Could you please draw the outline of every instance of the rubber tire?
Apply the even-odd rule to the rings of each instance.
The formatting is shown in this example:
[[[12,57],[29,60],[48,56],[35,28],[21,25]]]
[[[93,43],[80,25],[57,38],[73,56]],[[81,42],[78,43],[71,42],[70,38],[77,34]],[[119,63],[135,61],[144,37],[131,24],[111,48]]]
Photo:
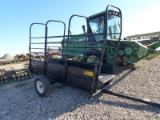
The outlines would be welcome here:
[[[84,54],[85,58],[82,59],[84,60],[82,61],[87,62],[88,57],[92,56],[96,56],[98,60],[100,57],[100,53],[98,51],[92,52],[89,51]]]
[[[46,77],[42,75],[39,75],[35,77],[34,82],[34,86],[36,91],[40,97],[44,97],[48,96],[51,90],[50,82]],[[38,81],[42,83],[44,89],[43,93],[41,93],[38,91],[36,83],[38,82]]]
[[[101,55],[99,51],[95,51],[94,53],[89,51],[84,54],[85,58],[83,58],[83,62],[87,62],[87,57],[89,57],[93,55],[94,57],[95,55],[100,62],[100,59]],[[105,64],[107,62],[105,60],[101,60],[103,61],[101,62]],[[104,55],[104,58],[106,58],[106,55]]]
[[[87,62],[88,63],[97,63],[95,62],[100,60],[97,58],[97,56],[92,55],[88,57]],[[90,59],[95,60],[91,62],[90,60],[92,60]]]

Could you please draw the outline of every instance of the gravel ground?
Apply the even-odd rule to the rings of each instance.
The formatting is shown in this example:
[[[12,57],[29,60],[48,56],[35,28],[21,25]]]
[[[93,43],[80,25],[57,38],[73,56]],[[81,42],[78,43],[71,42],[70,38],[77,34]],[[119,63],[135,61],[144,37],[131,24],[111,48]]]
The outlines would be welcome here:
[[[160,108],[158,108],[141,103],[121,98],[110,95],[104,94],[100,94],[96,96],[92,99],[87,99],[88,95],[86,92],[68,87],[67,86],[63,86],[56,84],[52,86],[52,91],[49,97],[43,98],[39,97],[37,93],[35,92],[33,84],[33,79],[24,81],[10,84],[0,85],[0,120],[45,120],[89,120],[95,120],[118,119],[137,119],[160,120]],[[133,71],[127,69],[121,68],[117,69],[117,76],[113,82],[108,88],[116,92],[124,93],[130,95],[141,98],[150,99],[154,101],[160,101],[160,74],[159,76],[160,70],[160,57],[155,58],[149,61],[142,60],[136,64],[136,66],[141,66]]]

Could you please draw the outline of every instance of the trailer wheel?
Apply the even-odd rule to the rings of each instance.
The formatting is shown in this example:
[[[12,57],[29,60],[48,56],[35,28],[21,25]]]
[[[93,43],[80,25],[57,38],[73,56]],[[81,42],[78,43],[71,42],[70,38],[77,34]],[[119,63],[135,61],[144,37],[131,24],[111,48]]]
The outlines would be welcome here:
[[[40,97],[45,97],[49,95],[47,94],[49,94],[51,89],[50,85],[50,81],[44,76],[42,75],[40,75],[36,77],[34,81],[34,86],[36,91]]]

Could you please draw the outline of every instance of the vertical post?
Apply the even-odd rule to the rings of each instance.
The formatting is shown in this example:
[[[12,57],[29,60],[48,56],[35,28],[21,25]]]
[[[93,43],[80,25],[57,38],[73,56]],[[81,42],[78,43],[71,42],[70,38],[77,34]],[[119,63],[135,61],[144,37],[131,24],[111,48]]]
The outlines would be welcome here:
[[[45,46],[44,57],[44,76],[46,76],[47,72],[47,56],[48,58],[47,53],[47,42],[48,30],[47,23],[45,26],[45,41],[44,48]]]
[[[29,32],[29,67],[31,72],[32,72],[31,67],[31,48],[32,50],[31,46],[32,42],[31,44],[32,35],[31,32],[32,34],[32,26],[35,25],[46,25],[42,23],[33,23],[30,25]]]
[[[72,18],[76,16],[76,17],[80,17],[88,19],[86,20],[89,21],[89,19],[87,17],[79,15],[72,15],[69,20],[68,28],[68,32],[67,41],[66,49],[65,62],[65,76],[66,76],[67,71],[67,62],[68,50],[68,46],[70,33],[71,23]],[[65,77],[65,79],[67,78]],[[87,25],[88,25],[88,24],[87,23]]]
[[[121,36],[122,32],[122,13],[120,9],[121,8],[116,7],[112,5],[108,5],[106,8],[106,14],[105,12],[106,16],[105,18],[108,18],[108,8],[111,7],[115,8],[119,11],[120,17],[119,15],[120,19],[120,32],[119,35],[120,33],[119,37],[117,47],[116,53],[114,57],[113,68],[112,73],[114,73],[117,60],[118,53],[119,49]],[[106,20],[107,26],[106,31],[107,29],[107,35],[108,35],[108,23]],[[107,36],[106,36],[106,37],[107,37]]]
[[[99,62],[97,62],[95,63],[94,74],[93,79],[91,87],[91,90],[89,94],[89,98],[91,98],[96,89],[97,82],[98,78],[98,71],[97,71],[99,66]]]
[[[86,44],[88,36],[89,35],[86,35],[85,42],[84,55],[86,51]],[[87,32],[89,29],[89,19],[86,19],[87,25]],[[84,60],[84,56],[83,54],[83,58]]]
[[[31,29],[33,24],[31,24],[29,30],[29,69],[32,73],[31,66]]]

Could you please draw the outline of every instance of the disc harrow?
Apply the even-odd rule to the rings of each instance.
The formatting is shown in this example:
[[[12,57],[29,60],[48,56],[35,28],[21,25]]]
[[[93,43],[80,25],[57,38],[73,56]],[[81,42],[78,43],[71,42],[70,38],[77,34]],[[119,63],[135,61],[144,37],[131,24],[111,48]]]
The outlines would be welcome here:
[[[14,68],[9,69],[11,70],[1,69],[0,70],[0,84],[5,84],[19,81],[26,80],[27,80],[33,77],[33,76],[29,71],[28,69],[15,70]]]

